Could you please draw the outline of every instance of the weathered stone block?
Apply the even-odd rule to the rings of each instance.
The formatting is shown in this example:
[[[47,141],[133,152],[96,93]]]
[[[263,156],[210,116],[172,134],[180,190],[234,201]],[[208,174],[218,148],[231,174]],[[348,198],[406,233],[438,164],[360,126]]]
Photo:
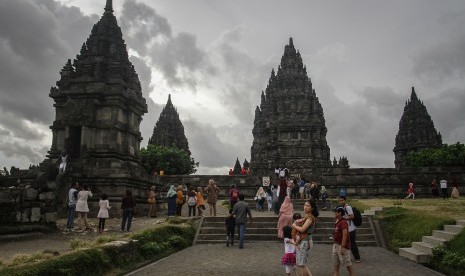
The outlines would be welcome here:
[[[56,193],[52,191],[53,192],[43,192],[39,194],[39,198],[41,201],[48,200],[53,200],[55,199]]]
[[[56,190],[57,186],[56,181],[47,181],[46,187],[50,190]]]
[[[41,209],[39,208],[32,208],[31,211],[31,216],[30,221],[33,222],[39,222],[41,217]]]
[[[38,192],[39,191],[33,188],[25,188],[23,192],[23,199],[26,200],[36,200],[37,198]]]
[[[45,221],[48,222],[56,222],[58,218],[58,216],[57,212],[54,212],[50,213],[45,213]]]
[[[24,209],[21,213],[21,217],[20,221],[23,222],[29,222],[30,220],[31,209],[27,208],[28,209]]]

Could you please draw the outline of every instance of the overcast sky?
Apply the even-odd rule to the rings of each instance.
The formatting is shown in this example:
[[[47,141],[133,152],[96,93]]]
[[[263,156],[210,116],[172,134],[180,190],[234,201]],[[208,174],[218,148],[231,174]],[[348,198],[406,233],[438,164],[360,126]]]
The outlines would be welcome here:
[[[465,6],[463,1],[402,0],[390,1],[319,1],[241,0],[231,1],[209,0],[113,0],[114,9],[133,63],[143,85],[143,92],[150,110],[143,118],[141,129],[145,147],[169,93],[182,121],[193,157],[201,164],[198,174],[224,174],[234,166],[236,158],[249,160],[255,107],[260,104],[260,94],[266,87],[272,68],[277,68],[291,35],[295,46],[300,52],[323,108],[328,130],[327,139],[332,157],[347,156],[352,168],[367,167],[394,167],[394,143],[403,109],[413,86],[426,107],[445,143],[465,142]],[[68,59],[74,59],[104,10],[106,0],[0,0],[0,129],[0,166],[9,168],[13,165],[22,168],[41,162],[50,148],[52,136],[50,129],[55,113],[49,91],[59,78],[59,72]]]

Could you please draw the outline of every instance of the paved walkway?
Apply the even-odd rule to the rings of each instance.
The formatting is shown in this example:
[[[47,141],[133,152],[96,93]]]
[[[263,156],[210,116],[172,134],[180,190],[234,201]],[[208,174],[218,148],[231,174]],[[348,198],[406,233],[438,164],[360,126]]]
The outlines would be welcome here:
[[[219,275],[223,276],[230,275],[286,275],[283,267],[280,263],[283,252],[283,244],[276,242],[266,242],[262,243],[245,243],[244,249],[238,249],[237,245],[228,248],[225,244],[209,244],[195,245],[127,275],[135,276],[154,275],[160,276],[185,275]],[[374,276],[436,276],[441,274],[399,256],[382,248],[376,247],[359,247],[363,262],[353,265],[355,275]],[[316,244],[310,254],[309,266],[314,276],[327,275],[332,275],[331,251],[331,245]],[[348,275],[346,268],[341,268],[341,275]]]

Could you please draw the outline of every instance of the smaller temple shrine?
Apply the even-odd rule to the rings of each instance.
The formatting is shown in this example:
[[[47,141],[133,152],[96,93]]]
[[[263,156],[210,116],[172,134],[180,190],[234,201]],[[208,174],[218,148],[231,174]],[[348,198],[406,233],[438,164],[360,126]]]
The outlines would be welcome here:
[[[190,157],[191,153],[189,149],[188,141],[185,135],[184,128],[178,113],[171,100],[171,95],[169,95],[167,103],[163,109],[158,120],[155,125],[153,132],[153,134],[148,143],[149,144],[165,147],[170,147],[174,146],[185,151]]]
[[[395,155],[395,168],[398,169],[405,167],[407,154],[412,151],[417,151],[423,149],[437,148],[442,146],[442,139],[441,134],[437,132],[431,117],[422,101],[420,101],[413,87],[412,88],[410,99],[406,101],[403,113],[399,123],[399,130],[395,140],[395,146],[393,150]]]

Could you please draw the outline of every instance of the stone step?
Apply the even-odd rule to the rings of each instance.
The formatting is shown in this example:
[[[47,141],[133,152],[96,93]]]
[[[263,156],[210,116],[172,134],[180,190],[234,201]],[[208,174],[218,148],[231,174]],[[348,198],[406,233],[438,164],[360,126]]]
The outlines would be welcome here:
[[[247,240],[254,240],[267,241],[282,240],[277,237],[277,232],[269,233],[263,233],[252,228],[252,229],[247,228],[246,232],[246,236]],[[197,237],[197,241],[202,240],[219,240],[226,239],[226,234],[223,230],[223,233],[199,233]],[[375,245],[374,234],[357,234],[357,246],[361,243],[369,243]],[[314,241],[319,241],[328,243],[332,243],[332,236],[325,234],[316,234],[312,236]],[[235,237],[238,237],[238,233],[235,233]]]
[[[196,244],[215,244],[226,243],[226,237],[225,235],[222,239],[214,240],[197,240]],[[360,246],[376,246],[376,243],[373,241],[357,241],[357,245]],[[333,244],[332,240],[328,240],[322,241],[324,240],[318,241],[314,240],[315,245],[316,244]],[[247,243],[251,243],[264,242],[261,240],[252,240],[248,239],[248,237],[246,234],[245,242]],[[283,242],[282,239],[275,239],[277,240],[269,241],[265,241],[268,242],[276,242],[276,244],[280,244]],[[234,246],[238,246],[238,238],[236,235],[234,241]]]
[[[465,220],[457,220],[456,223],[456,225],[460,225],[465,226]]]
[[[439,237],[431,236],[423,236],[422,238],[422,242],[430,244],[434,246],[437,246],[442,245],[448,240]]]
[[[415,250],[426,253],[431,254],[432,254],[432,249],[436,246],[429,243],[423,242],[412,242],[412,246]]]
[[[462,225],[444,225],[444,231],[453,233],[457,234],[461,232],[464,228],[464,226]]]
[[[413,248],[399,248],[399,255],[406,258],[416,262],[424,264],[424,263],[428,263],[429,259],[430,259],[431,255],[427,253],[419,251]]]
[[[448,241],[452,239],[456,234],[451,232],[438,230],[433,230],[433,236],[445,239]]]

